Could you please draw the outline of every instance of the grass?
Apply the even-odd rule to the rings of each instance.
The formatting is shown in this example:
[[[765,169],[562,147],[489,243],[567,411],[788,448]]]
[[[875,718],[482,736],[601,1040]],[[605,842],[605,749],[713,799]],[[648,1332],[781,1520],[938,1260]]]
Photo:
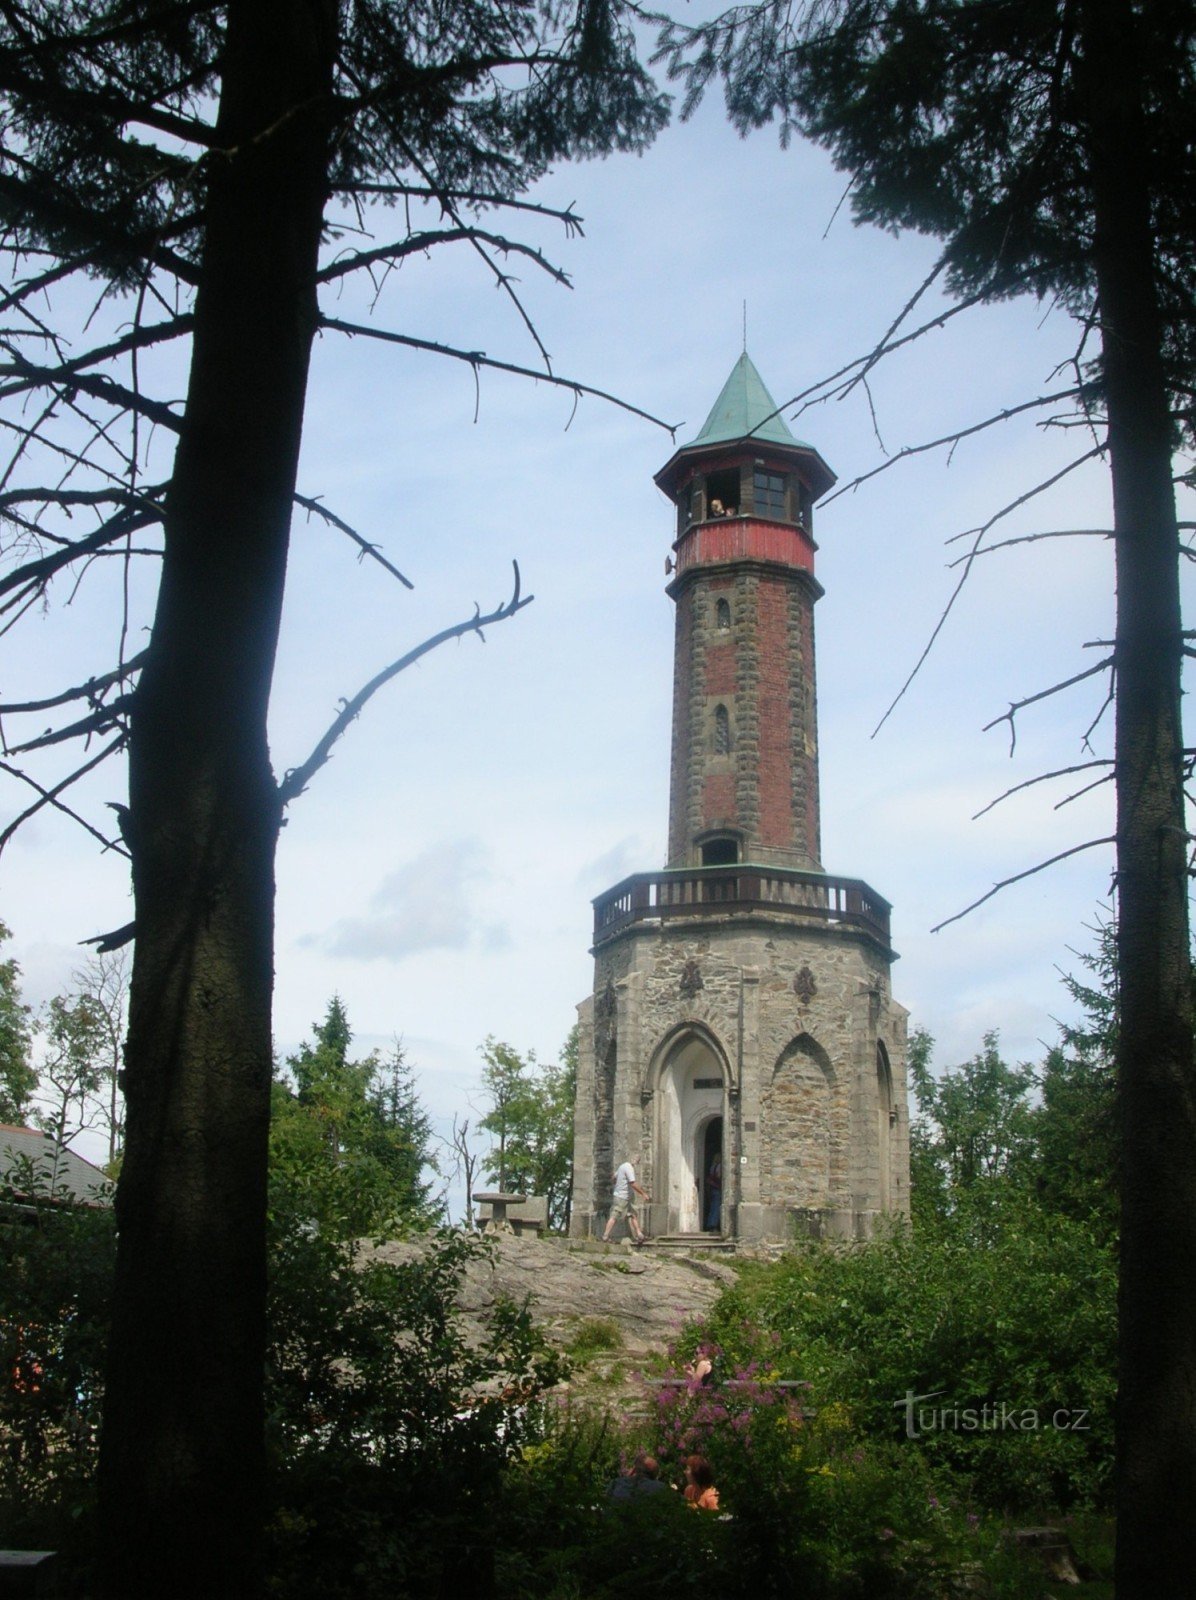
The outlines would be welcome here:
[[[577,1323],[565,1348],[567,1353],[574,1361],[583,1362],[594,1355],[620,1349],[623,1344],[623,1335],[619,1326],[614,1320],[605,1318],[586,1318]]]

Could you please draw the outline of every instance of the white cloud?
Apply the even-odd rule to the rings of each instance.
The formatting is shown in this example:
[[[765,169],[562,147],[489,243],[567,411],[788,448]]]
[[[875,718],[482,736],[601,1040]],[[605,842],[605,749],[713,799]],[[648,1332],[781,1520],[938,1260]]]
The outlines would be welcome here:
[[[318,943],[328,954],[352,960],[398,962],[408,957],[436,950],[464,950],[473,947],[489,952],[503,949],[510,939],[502,924],[480,922],[473,906],[472,887],[489,876],[488,853],[477,839],[461,839],[433,844],[413,860],[389,873],[372,895],[367,915],[340,919],[324,936],[310,936],[301,943]]]
[[[658,864],[648,856],[644,842],[636,835],[630,835],[621,839],[612,847],[580,868],[576,875],[575,883],[581,889],[592,894],[612,886],[634,872],[650,870]]]

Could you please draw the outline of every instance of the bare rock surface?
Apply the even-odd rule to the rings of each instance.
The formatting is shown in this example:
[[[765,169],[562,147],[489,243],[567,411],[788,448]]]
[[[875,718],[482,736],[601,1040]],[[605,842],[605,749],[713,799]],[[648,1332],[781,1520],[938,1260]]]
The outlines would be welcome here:
[[[663,1354],[686,1322],[707,1312],[724,1288],[735,1282],[735,1271],[725,1259],[657,1252],[650,1245],[642,1249],[530,1236],[494,1235],[494,1258],[476,1260],[468,1267],[459,1302],[466,1317],[480,1322],[500,1297],[528,1302],[534,1319],[553,1343],[568,1348],[588,1322],[615,1323],[619,1336],[606,1357],[634,1366],[654,1354]],[[405,1260],[422,1248],[418,1243],[404,1242],[379,1246],[380,1258]]]

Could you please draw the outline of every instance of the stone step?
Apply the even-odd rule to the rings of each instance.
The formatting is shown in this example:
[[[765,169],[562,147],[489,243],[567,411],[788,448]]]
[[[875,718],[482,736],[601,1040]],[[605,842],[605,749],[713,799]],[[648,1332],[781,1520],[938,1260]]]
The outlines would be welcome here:
[[[718,1236],[698,1234],[648,1236],[645,1240],[644,1249],[668,1250],[672,1252],[689,1251],[701,1253],[736,1253],[737,1241]]]

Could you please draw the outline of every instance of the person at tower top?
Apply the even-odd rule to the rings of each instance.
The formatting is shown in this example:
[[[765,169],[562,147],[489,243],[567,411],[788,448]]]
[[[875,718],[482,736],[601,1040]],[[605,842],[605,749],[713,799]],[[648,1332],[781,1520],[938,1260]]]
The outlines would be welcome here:
[[[624,1218],[637,1246],[643,1245],[644,1237],[631,1202],[632,1191],[646,1201],[651,1201],[651,1196],[637,1183],[633,1166],[630,1161],[624,1161],[617,1169],[613,1176],[613,1197],[611,1211],[603,1236],[603,1242],[609,1241],[620,1218]]]

